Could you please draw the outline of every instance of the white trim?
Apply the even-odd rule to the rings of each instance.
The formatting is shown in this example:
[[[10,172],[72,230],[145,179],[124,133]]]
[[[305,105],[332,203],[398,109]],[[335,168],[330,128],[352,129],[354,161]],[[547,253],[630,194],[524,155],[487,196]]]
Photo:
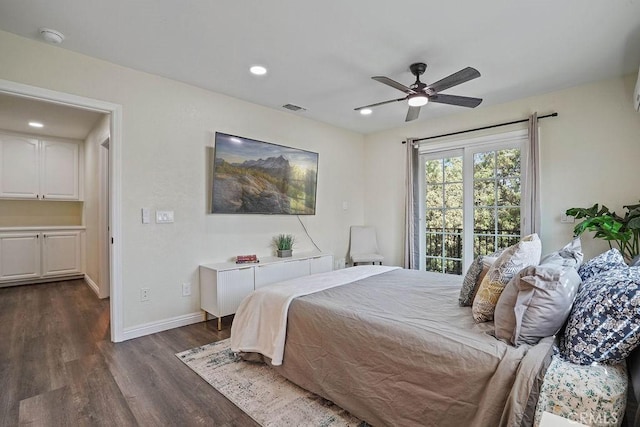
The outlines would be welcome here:
[[[488,135],[479,137],[437,142],[422,143],[418,144],[420,154],[451,150],[464,148],[468,148],[485,145],[498,145],[523,138],[527,138],[529,130],[525,129],[496,134]]]
[[[201,322],[203,322],[203,311],[192,313],[158,321],[148,323],[125,329],[123,335],[123,340],[127,340],[136,338],[171,329],[189,325]]]
[[[95,294],[100,298],[99,292],[99,288],[97,284],[85,273],[84,275],[84,279],[86,283]]]
[[[122,195],[121,188],[122,106],[114,103],[93,99],[0,79],[0,93],[23,97],[38,100],[43,100],[59,104],[82,108],[88,110],[110,114],[111,130],[110,157],[110,184],[111,234],[115,242],[111,246],[111,270],[110,293],[111,299],[110,303],[111,341],[118,342],[124,340],[124,330],[122,268],[121,202]]]

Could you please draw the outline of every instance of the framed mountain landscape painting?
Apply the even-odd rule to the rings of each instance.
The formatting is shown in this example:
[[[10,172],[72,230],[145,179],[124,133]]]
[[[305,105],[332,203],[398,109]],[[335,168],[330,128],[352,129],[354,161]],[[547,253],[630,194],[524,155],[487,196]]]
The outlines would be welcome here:
[[[315,214],[318,164],[318,153],[298,149],[222,133],[216,131],[213,167],[211,212],[219,214],[276,214],[309,215]]]

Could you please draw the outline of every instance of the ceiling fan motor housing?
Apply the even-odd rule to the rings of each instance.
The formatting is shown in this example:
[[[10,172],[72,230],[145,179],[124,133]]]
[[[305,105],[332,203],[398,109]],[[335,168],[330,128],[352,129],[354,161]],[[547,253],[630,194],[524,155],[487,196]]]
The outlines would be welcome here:
[[[426,71],[427,65],[428,64],[422,63],[415,63],[410,65],[409,70],[410,68],[411,73],[417,77],[421,75]]]

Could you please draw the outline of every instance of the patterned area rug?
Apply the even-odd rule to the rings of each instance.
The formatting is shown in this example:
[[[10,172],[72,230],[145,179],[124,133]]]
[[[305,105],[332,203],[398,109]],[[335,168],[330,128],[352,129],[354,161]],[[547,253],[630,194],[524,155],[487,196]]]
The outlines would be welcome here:
[[[293,384],[264,364],[244,361],[235,355],[229,348],[228,339],[175,354],[179,359],[262,426],[306,426],[313,427],[368,426],[333,403],[322,398]]]

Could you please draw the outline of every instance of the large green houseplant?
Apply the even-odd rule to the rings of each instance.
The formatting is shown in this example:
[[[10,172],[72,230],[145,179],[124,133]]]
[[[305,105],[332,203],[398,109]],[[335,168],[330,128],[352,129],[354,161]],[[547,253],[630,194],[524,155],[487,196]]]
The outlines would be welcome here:
[[[574,235],[579,236],[586,231],[591,231],[595,232],[594,238],[606,240],[611,248],[613,242],[615,242],[627,262],[632,261],[640,253],[640,204],[623,206],[626,210],[624,217],[618,216],[615,212],[611,212],[606,206],[596,204],[589,208],[572,208],[567,210],[565,214],[584,220],[576,225],[574,229]]]

